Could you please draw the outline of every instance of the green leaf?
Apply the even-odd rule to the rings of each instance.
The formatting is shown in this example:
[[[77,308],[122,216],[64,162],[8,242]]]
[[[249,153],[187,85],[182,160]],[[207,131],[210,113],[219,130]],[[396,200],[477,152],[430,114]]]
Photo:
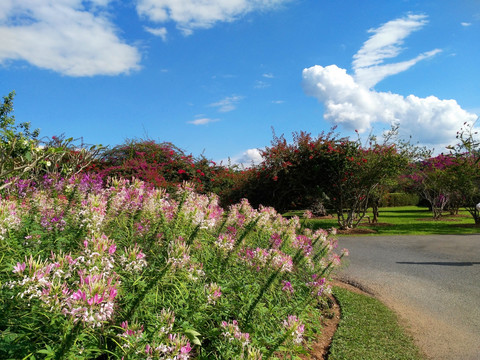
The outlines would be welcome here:
[[[193,329],[185,329],[184,332],[185,334],[193,344],[200,346],[201,346],[201,342],[199,338],[198,338],[201,334],[195,330]]]

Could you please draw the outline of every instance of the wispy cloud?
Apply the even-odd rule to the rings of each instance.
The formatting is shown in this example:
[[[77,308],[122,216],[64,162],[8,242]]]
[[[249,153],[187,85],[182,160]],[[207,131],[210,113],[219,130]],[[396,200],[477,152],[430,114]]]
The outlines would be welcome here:
[[[355,76],[348,75],[346,70],[333,65],[323,67],[318,65],[304,69],[302,85],[306,94],[317,98],[325,107],[324,118],[347,129],[362,132],[370,131],[374,125],[385,125],[398,124],[402,132],[411,134],[415,140],[425,145],[444,146],[454,142],[456,133],[464,122],[473,123],[478,116],[463,109],[455,100],[442,100],[434,96],[421,98],[414,95],[404,96],[388,92],[377,92],[370,87],[388,76],[404,71],[422,60],[437,54],[440,50],[436,49],[419,55],[411,60],[389,64],[384,64],[385,59],[394,58],[400,53],[404,38],[413,31],[422,27],[426,21],[425,15],[409,15],[408,17],[390,21],[377,29],[369,30],[375,34],[367,40],[354,58],[353,65]]]
[[[367,31],[374,34],[363,44],[361,49],[354,55],[352,66],[355,74],[355,78],[357,82],[371,88],[380,81],[389,76],[405,71],[420,61],[438,54],[442,50],[436,49],[425,52],[410,60],[396,63],[385,64],[385,60],[397,57],[403,49],[404,39],[410,35],[411,33],[420,29],[427,24],[427,16],[411,14],[402,18],[390,21],[377,28]]]
[[[150,33],[161,38],[164,41],[168,40],[167,39],[167,30],[165,27],[157,28],[144,27],[145,30]]]
[[[259,89],[264,89],[270,87],[270,84],[264,81],[258,80],[257,80],[254,85],[254,88]]]
[[[231,22],[248,13],[255,11],[274,9],[291,0],[206,0],[202,1],[182,0],[137,0],[137,11],[141,16],[145,16],[151,21],[161,23],[172,21],[176,23],[178,28],[186,35],[190,35],[195,29],[204,29],[212,27],[216,22]]]
[[[0,64],[10,60],[24,60],[37,67],[51,70],[71,76],[115,75],[139,69],[141,57],[139,51],[134,47],[127,44],[118,37],[116,27],[109,21],[107,11],[108,0],[93,0],[86,4],[81,0],[61,1],[11,1],[3,2],[0,18],[0,38],[2,42],[0,49]]]
[[[461,22],[461,25],[464,27],[468,27],[472,25],[472,23],[468,22]]]
[[[189,121],[187,122],[194,125],[207,125],[207,124],[219,121],[219,119],[214,119],[204,117]]]
[[[227,97],[217,102],[211,104],[208,106],[217,108],[218,111],[223,113],[225,112],[229,112],[235,110],[237,105],[243,98],[243,96],[233,95],[228,97]]]
[[[262,74],[262,77],[272,79],[270,78],[274,78],[274,75],[271,73],[266,73]]]

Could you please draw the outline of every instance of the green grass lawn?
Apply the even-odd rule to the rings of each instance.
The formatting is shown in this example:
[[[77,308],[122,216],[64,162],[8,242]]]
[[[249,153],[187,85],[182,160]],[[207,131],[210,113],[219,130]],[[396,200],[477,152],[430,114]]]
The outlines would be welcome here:
[[[333,340],[328,358],[330,360],[350,360],[354,359],[363,360],[419,360],[423,358],[419,350],[414,344],[412,338],[405,333],[398,323],[396,315],[379,301],[371,297],[349,291],[339,287],[334,287],[334,294],[340,305],[342,314],[339,326]]]
[[[440,234],[471,234],[480,233],[480,227],[474,226],[474,221],[471,215],[465,210],[461,210],[458,215],[451,216],[447,211],[440,220],[433,221],[432,214],[427,208],[412,206],[404,207],[390,207],[380,208],[379,215],[378,224],[368,224],[367,218],[360,224],[360,228],[366,228],[375,230],[377,235],[417,235]],[[307,226],[311,227],[312,229],[338,227],[336,217],[329,219],[312,219],[307,222]],[[293,211],[285,214],[287,216],[297,215],[301,216],[302,211]],[[373,219],[371,211],[368,214]]]

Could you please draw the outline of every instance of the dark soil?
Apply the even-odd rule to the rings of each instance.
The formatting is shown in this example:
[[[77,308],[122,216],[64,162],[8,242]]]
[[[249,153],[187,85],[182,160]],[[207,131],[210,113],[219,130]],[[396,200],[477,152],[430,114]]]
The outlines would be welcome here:
[[[324,317],[322,317],[322,327],[320,335],[316,338],[309,351],[308,355],[301,355],[300,358],[304,360],[322,360],[327,359],[329,350],[335,333],[338,327],[340,320],[340,308],[338,303],[335,298],[331,294],[330,298],[332,305],[328,314]]]

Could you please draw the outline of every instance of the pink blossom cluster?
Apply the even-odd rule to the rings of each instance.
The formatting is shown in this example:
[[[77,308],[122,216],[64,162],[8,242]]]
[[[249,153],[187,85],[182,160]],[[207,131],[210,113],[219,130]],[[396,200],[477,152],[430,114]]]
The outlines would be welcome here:
[[[221,288],[218,284],[214,283],[211,283],[204,286],[207,294],[207,303],[210,304],[215,305],[217,300],[222,296]]]
[[[289,315],[287,319],[283,321],[283,325],[287,332],[287,333],[292,341],[296,344],[301,344],[303,340],[303,334],[305,329],[305,325],[298,319],[296,315]]]
[[[187,338],[183,336],[176,334],[169,334],[166,340],[161,343],[156,342],[152,342],[152,344],[147,344],[145,347],[145,351],[146,359],[151,360],[168,360],[172,359],[179,360],[187,360],[191,358],[192,354],[191,355],[192,348]]]
[[[290,255],[286,254],[281,251],[277,249],[265,249],[257,247],[256,249],[245,247],[239,253],[239,258],[244,261],[246,265],[259,271],[265,268],[269,268],[282,273],[285,272],[292,272],[293,268],[293,261]]]
[[[216,248],[220,250],[220,252],[224,253],[225,254],[233,250],[234,248],[235,243],[236,239],[235,237],[235,233],[229,232],[225,233],[220,234],[214,244]]]
[[[170,263],[173,270],[185,268],[190,262],[190,246],[187,245],[183,237],[180,236],[177,238],[168,245],[168,263]]]
[[[8,283],[9,288],[17,287],[21,289],[18,296],[27,299],[38,298],[50,311],[58,311],[64,315],[72,318],[75,322],[80,321],[93,327],[97,327],[108,321],[113,317],[115,309],[115,303],[120,283],[119,278],[114,269],[118,257],[116,243],[106,235],[84,239],[84,248],[78,257],[74,258],[69,254],[52,254],[49,260],[35,260],[32,256],[22,263],[18,262],[13,269],[14,273],[22,279]],[[138,262],[139,255],[144,262],[144,255],[136,245],[128,256],[135,257],[132,261],[126,261],[125,266],[135,268],[132,262]],[[123,254],[119,257],[127,257]]]
[[[111,319],[114,313],[115,299],[118,293],[117,287],[118,285],[118,280],[116,276],[106,276],[103,274],[89,274],[83,277],[80,273],[80,282],[76,291],[66,288],[61,292],[65,295],[69,295],[61,305],[63,314],[71,316],[75,322],[79,320],[94,327],[100,326],[105,322]]]
[[[21,225],[22,209],[17,207],[16,201],[12,201],[7,199],[0,198],[0,240],[3,240],[9,231],[18,229]]]
[[[312,281],[307,283],[307,286],[311,288],[311,294],[318,297],[322,296],[326,288],[325,286],[326,284],[326,278],[322,277],[321,277],[317,274],[313,274],[311,278],[312,278]]]
[[[312,241],[308,236],[299,234],[301,235],[296,236],[295,240],[293,241],[292,246],[296,249],[298,249],[303,250],[304,256],[309,256],[311,253],[313,249],[312,245]]]
[[[167,264],[170,264],[172,272],[182,271],[186,271],[190,280],[196,281],[200,277],[204,276],[205,274],[203,270],[203,264],[195,261],[191,258],[190,253],[190,246],[186,245],[184,238],[180,236],[173,241],[169,243],[167,252],[168,256]]]
[[[81,206],[76,216],[79,222],[81,222],[81,227],[85,227],[89,233],[93,234],[100,233],[103,229],[105,219],[107,214],[108,192],[104,191],[101,193],[90,193],[80,202]]]
[[[238,341],[242,346],[246,346],[250,341],[250,337],[249,333],[242,333],[238,325],[238,320],[234,320],[230,322],[222,321],[221,326],[224,330],[221,334],[230,342]]]
[[[187,218],[189,218],[195,226],[200,225],[201,228],[208,229],[214,228],[223,218],[224,209],[219,204],[219,199],[217,195],[213,194],[208,196],[194,192],[187,182],[178,188],[178,192],[180,195],[185,197],[182,208],[183,215]]]
[[[125,353],[130,354],[134,353],[138,358],[153,359],[161,359],[166,360],[170,359],[181,360],[187,360],[191,358],[192,354],[192,348],[188,339],[184,336],[173,332],[173,327],[175,319],[174,312],[163,309],[157,317],[157,320],[160,325],[157,336],[152,340],[147,343],[144,334],[144,326],[137,323],[130,324],[126,321],[122,322],[121,327],[124,331],[118,335],[123,341],[122,347]]]
[[[270,252],[271,262],[271,267],[281,273],[288,272],[292,272],[293,270],[293,261],[290,255],[288,255],[277,249],[270,249],[269,254]]]
[[[64,210],[69,201],[62,195],[54,197],[47,190],[38,190],[32,194],[30,207],[31,206],[38,210],[37,218],[39,223],[47,232],[56,231],[63,231],[66,225]]]
[[[45,306],[52,311],[56,310],[63,314],[72,318],[75,322],[79,320],[94,327],[98,326],[112,318],[114,310],[114,301],[117,294],[118,279],[115,275],[108,276],[104,274],[88,273],[79,266],[81,262],[67,255],[63,257],[55,256],[55,262],[46,262],[37,261],[32,258],[27,259],[27,263],[17,263],[13,271],[24,278],[9,283],[10,288],[20,287],[24,290],[18,296],[26,299],[39,298]]]
[[[257,216],[257,211],[251,207],[247,199],[243,199],[238,203],[230,206],[228,214],[227,224],[240,228],[254,220]]]
[[[125,253],[120,256],[119,262],[122,266],[127,272],[139,272],[147,266],[146,255],[142,251],[137,243],[133,246],[123,248]]]
[[[282,240],[281,235],[275,232],[271,235],[270,239],[270,243],[272,248],[278,249],[280,248],[282,244]]]
[[[337,266],[341,265],[341,257],[338,255],[334,253],[330,253],[328,259],[329,263],[330,261],[331,266],[337,267]]]
[[[282,280],[282,291],[283,291],[291,295],[292,294],[295,292],[293,287],[290,281],[284,280]]]

